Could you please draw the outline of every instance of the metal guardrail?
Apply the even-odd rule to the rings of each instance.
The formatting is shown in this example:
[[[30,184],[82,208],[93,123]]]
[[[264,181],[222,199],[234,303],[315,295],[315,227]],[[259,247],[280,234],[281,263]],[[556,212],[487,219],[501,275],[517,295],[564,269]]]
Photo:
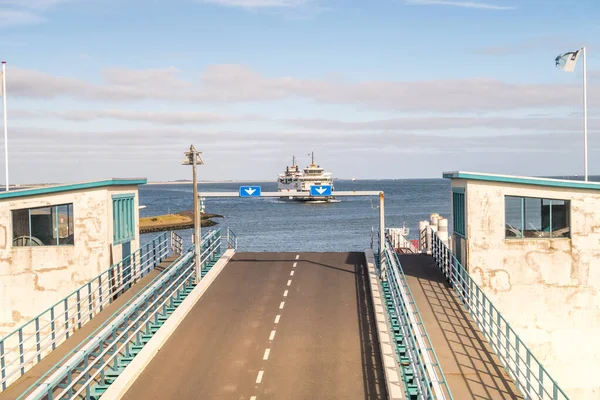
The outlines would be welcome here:
[[[112,266],[64,298],[0,340],[0,379],[2,390],[36,364],[82,326],[92,319],[117,297],[133,284],[143,277],[162,261],[169,253],[169,236],[164,232],[152,241],[118,263]]]
[[[171,251],[176,254],[182,254],[183,252],[183,239],[179,235],[172,231],[171,232]]]
[[[62,359],[56,367],[38,380],[20,399],[27,395],[26,400],[43,399],[66,399],[79,398],[92,399],[93,385],[106,385],[109,379],[108,374],[118,370],[118,361],[124,357],[133,359],[132,346],[141,342],[142,337],[150,332],[152,324],[168,316],[168,308],[172,308],[181,294],[193,287],[195,280],[194,250],[193,246],[171,264],[170,268],[153,280],[145,291],[136,296],[115,313],[117,317],[106,326],[98,328],[87,341]],[[202,241],[201,266],[206,265],[220,255],[221,241],[220,228],[206,234]],[[95,394],[96,399],[101,395]]]
[[[416,378],[415,380],[419,399],[453,399],[446,382],[442,370],[419,313],[393,245],[388,237],[385,244],[385,249],[383,253],[385,258],[381,263],[382,280],[387,280],[392,296],[395,312],[403,335],[406,339],[405,342],[411,365]]]
[[[227,235],[226,239],[228,248],[233,249],[237,249],[237,237],[233,231],[229,228],[227,228]]]
[[[470,276],[448,247],[441,240],[435,232],[431,232],[432,238],[432,254],[438,266],[456,292],[463,304],[474,320],[508,373],[514,381],[517,388],[527,399],[539,399],[568,400],[568,397],[544,368],[488,298]]]

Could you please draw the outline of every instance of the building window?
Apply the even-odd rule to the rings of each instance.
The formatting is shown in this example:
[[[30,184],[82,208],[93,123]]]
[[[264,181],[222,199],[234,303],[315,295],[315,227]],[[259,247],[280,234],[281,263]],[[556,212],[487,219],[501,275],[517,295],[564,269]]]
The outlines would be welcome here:
[[[13,246],[41,246],[70,245],[74,245],[74,231],[73,204],[62,205],[27,209],[13,210],[12,212]]]
[[[547,238],[570,237],[570,201],[562,200],[522,197],[505,196],[505,236],[507,239],[514,238]]]
[[[134,194],[128,194],[126,195],[115,195],[112,197],[113,201],[113,244],[119,244],[127,242],[135,239],[135,226],[134,203]]]
[[[465,229],[465,196],[464,191],[456,191],[456,190],[452,192],[453,197],[452,201],[453,207],[453,232],[458,235],[465,237],[466,234]]]

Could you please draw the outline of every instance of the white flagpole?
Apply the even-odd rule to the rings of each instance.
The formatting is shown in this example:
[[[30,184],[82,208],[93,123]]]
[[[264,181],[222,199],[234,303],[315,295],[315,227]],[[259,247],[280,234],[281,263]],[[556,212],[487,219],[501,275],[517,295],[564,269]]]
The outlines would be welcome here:
[[[584,113],[584,161],[585,165],[584,167],[585,181],[588,181],[588,159],[587,136],[587,81],[586,74],[587,76],[586,63],[586,47],[582,47],[583,55],[583,93],[584,101],[583,99]]]
[[[4,123],[5,155],[5,177],[6,191],[9,191],[9,182],[8,159],[8,144],[7,121],[7,103],[6,80],[6,62],[2,60],[2,80],[3,90],[4,116]]]

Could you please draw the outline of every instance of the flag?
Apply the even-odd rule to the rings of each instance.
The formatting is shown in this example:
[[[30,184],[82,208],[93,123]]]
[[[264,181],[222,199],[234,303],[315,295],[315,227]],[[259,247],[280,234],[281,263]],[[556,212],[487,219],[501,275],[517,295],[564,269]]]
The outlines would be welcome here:
[[[578,58],[581,50],[566,53],[558,56],[555,58],[556,67],[568,72],[573,72]]]

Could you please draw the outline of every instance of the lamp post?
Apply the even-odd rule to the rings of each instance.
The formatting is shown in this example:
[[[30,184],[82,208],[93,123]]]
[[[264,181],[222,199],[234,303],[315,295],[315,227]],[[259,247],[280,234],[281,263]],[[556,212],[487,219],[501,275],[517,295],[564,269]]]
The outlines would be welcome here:
[[[192,165],[193,169],[193,187],[194,209],[194,236],[195,258],[195,263],[196,277],[195,281],[196,285],[200,281],[201,275],[201,216],[199,211],[196,168],[197,165],[203,165],[204,163],[200,156],[201,152],[199,152],[195,149],[194,145],[190,145],[189,152],[185,152],[185,157],[182,163],[184,165]]]

